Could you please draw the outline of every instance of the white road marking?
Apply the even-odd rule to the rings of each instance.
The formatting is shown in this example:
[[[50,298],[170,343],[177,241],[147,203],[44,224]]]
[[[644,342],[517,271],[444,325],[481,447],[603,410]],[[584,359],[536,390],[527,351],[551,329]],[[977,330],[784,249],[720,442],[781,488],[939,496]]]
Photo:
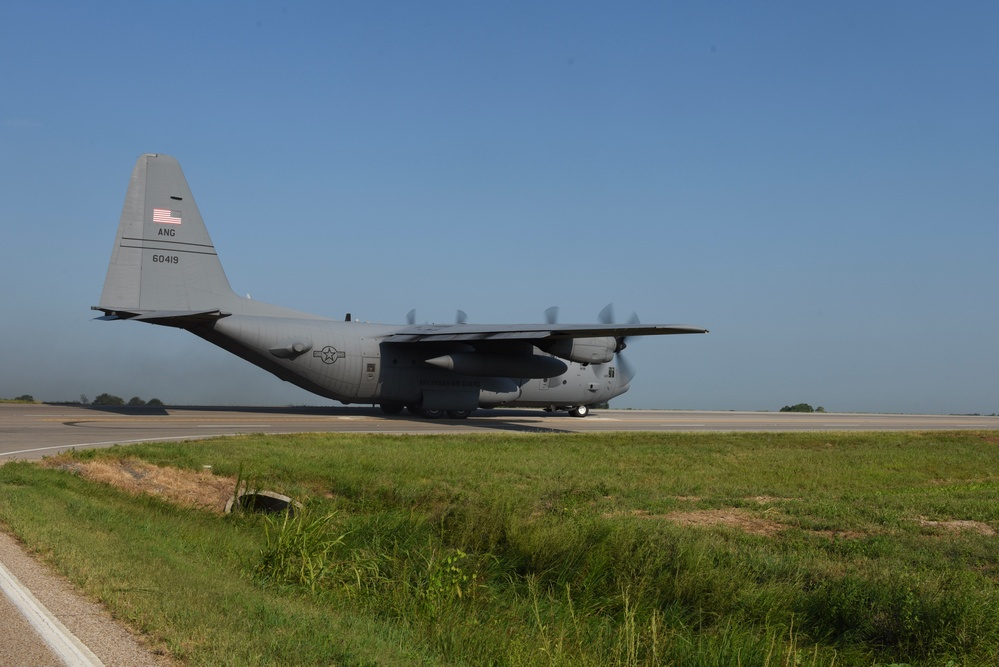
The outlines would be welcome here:
[[[159,442],[190,439],[203,439],[207,437],[219,437],[231,434],[215,434],[211,436],[206,436],[200,433],[181,436],[173,436],[153,438],[148,438],[128,440],[117,440],[100,442],[78,443],[74,443],[8,452],[0,452],[0,456],[9,456],[55,450],[69,450],[78,447],[95,447],[119,444],[132,444],[146,442]]]
[[[50,648],[63,662],[68,667],[103,667],[103,662],[92,652],[34,597],[34,595],[0,562],[0,588]]]

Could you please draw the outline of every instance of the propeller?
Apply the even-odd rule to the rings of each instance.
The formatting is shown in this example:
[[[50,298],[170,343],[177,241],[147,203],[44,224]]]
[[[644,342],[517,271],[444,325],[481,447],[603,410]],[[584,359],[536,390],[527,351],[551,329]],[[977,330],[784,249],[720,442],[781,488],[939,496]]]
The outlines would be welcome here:
[[[609,303],[597,314],[598,321],[603,324],[615,324],[613,303]]]
[[[618,365],[625,383],[629,383],[635,374],[634,367],[630,364],[622,353],[627,346],[628,336],[621,336],[617,338],[618,345],[617,350]],[[608,303],[598,314],[598,321],[603,324],[610,325],[616,324],[614,313],[613,303]],[[626,324],[633,325],[641,324],[637,313],[633,312]]]
[[[456,313],[455,322],[457,324],[467,324],[467,314],[459,308]],[[406,316],[406,321],[408,325],[414,325],[416,322],[416,309],[411,309]]]
[[[625,384],[629,384],[635,375],[635,370],[631,363],[628,361],[626,356],[619,351],[616,355],[619,363],[619,369]]]

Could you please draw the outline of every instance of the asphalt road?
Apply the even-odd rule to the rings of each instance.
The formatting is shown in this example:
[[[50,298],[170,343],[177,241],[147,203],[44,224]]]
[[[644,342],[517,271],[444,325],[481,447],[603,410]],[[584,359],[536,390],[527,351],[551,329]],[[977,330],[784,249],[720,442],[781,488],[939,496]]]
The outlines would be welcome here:
[[[666,411],[630,410],[599,410],[582,419],[532,410],[481,410],[467,420],[430,420],[404,415],[387,418],[374,408],[237,408],[225,407],[111,408],[78,405],[0,404],[0,463],[16,459],[36,459],[70,449],[101,447],[127,443],[193,439],[243,433],[350,432],[379,433],[433,433],[657,431],[810,431],[999,430],[999,417],[967,416]],[[73,662],[57,656],[24,619],[28,617],[6,596],[0,594],[0,665],[166,665],[165,658],[148,653],[98,607],[74,596],[69,585],[30,559],[9,536],[0,534],[0,567],[19,578],[38,601],[43,612],[66,624],[69,644],[78,640],[95,654],[92,661]]]
[[[388,417],[372,407],[293,408],[174,407],[162,408],[106,408],[76,405],[0,404],[0,461],[15,459],[36,459],[72,448],[106,447],[118,443],[191,439],[242,433],[347,432],[384,433],[590,432],[611,431],[814,431],[999,429],[999,417],[975,416],[907,415],[624,410],[596,410],[588,418],[573,418],[561,413],[547,413],[537,410],[480,410],[467,420],[431,420],[405,415]]]

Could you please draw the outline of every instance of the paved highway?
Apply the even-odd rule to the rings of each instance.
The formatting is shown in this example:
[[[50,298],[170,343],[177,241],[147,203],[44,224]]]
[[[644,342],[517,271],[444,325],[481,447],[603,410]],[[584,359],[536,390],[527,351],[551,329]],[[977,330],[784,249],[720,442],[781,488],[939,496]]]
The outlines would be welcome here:
[[[36,459],[68,449],[112,446],[117,443],[190,439],[242,433],[345,432],[384,433],[590,432],[613,431],[772,431],[948,430],[999,429],[999,417],[977,416],[910,415],[624,410],[599,410],[582,419],[534,410],[479,410],[470,420],[431,420],[403,415],[390,418],[369,407],[293,408],[174,407],[162,408],[102,408],[93,406],[32,404],[0,404],[0,461],[14,459]]]

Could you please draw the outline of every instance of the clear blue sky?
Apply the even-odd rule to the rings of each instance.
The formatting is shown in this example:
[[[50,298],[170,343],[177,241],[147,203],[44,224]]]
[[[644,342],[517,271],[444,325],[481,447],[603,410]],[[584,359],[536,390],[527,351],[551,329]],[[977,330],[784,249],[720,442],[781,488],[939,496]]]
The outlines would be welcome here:
[[[475,322],[542,322],[545,307],[559,305],[563,322],[590,322],[611,301],[620,317],[709,327],[711,335],[640,339],[627,352],[639,375],[617,406],[767,410],[802,401],[839,411],[999,413],[999,40],[999,4],[892,2],[486,3],[452,2],[129,2],[7,2],[0,11],[0,280],[0,398],[27,393],[48,401],[106,392],[189,403],[323,404],[324,400],[296,389],[182,331],[137,324],[93,322],[130,171],[139,153],[163,151],[180,159],[234,289],[262,300],[335,317],[399,323],[413,307],[420,321],[450,322],[459,307]]]

